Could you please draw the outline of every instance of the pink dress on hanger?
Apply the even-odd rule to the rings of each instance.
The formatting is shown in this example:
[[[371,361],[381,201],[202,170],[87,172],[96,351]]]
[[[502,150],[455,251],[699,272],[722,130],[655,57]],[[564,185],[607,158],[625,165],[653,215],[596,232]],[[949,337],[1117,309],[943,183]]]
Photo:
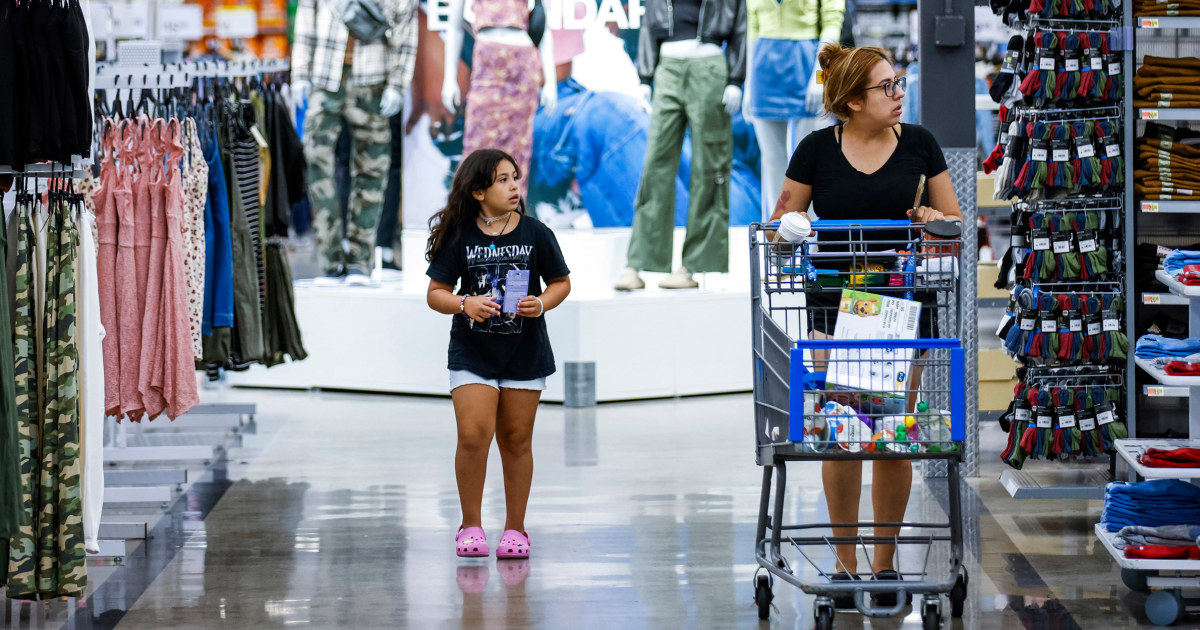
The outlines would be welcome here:
[[[121,150],[118,156],[120,182],[115,194],[118,222],[116,272],[115,276],[117,309],[120,330],[119,337],[120,357],[124,358],[120,364],[121,415],[139,421],[144,409],[138,387],[142,316],[144,309],[144,282],[138,282],[137,220],[140,207],[148,208],[149,196],[148,182],[150,159],[138,142],[140,123],[123,120],[121,132]],[[146,262],[148,266],[148,246]],[[138,171],[144,167],[146,172]]]
[[[163,159],[165,153],[169,164],[167,133],[163,128],[167,125],[159,118],[147,132],[144,142],[150,145],[154,153],[152,174],[149,185],[149,225],[144,226],[139,218],[139,237],[148,231],[150,238],[142,318],[142,345],[140,355],[139,388],[147,415],[151,419],[157,417],[167,406],[161,389],[154,386],[155,377],[161,385],[162,353],[165,345],[161,323],[163,314],[162,292],[163,284],[163,265],[166,240],[165,200],[167,192]]]
[[[200,402],[196,383],[191,318],[186,271],[186,255],[184,221],[184,176],[179,166],[184,149],[180,141],[180,125],[173,119],[169,135],[166,193],[164,210],[166,234],[161,291],[162,317],[160,323],[163,341],[163,350],[158,354],[154,382],[161,390],[166,401],[168,417],[175,419]]]
[[[96,216],[98,231],[98,244],[97,267],[101,321],[105,334],[102,347],[103,351],[105,406],[105,415],[120,415],[121,409],[119,334],[119,322],[117,314],[117,280],[116,265],[118,244],[117,240],[118,228],[116,190],[119,185],[118,171],[120,167],[113,158],[117,147],[115,126],[110,119],[104,123],[107,129],[103,138],[105,156],[102,162],[99,188],[96,197]]]

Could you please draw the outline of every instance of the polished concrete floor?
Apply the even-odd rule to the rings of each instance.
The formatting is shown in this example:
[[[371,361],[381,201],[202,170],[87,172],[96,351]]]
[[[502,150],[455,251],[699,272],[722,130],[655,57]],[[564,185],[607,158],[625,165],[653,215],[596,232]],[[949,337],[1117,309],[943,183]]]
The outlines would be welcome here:
[[[770,622],[760,622],[753,602],[754,544],[762,470],[754,465],[749,394],[611,405],[582,410],[543,405],[535,433],[536,472],[528,520],[534,555],[528,562],[457,559],[451,549],[460,514],[453,474],[454,422],[448,399],[239,390],[226,396],[259,403],[255,426],[216,468],[190,486],[155,528],[155,537],[120,566],[92,566],[91,596],[66,610],[24,610],[9,621],[15,627],[122,628],[548,628],[812,628],[812,598],[779,581]],[[984,430],[983,472],[964,485],[970,595],[965,616],[946,628],[1121,628],[1145,626],[1140,595],[1131,595],[1120,583],[1118,567],[1089,533],[1102,508],[1097,501],[1017,502],[998,485],[1000,433]],[[826,519],[817,465],[800,463],[789,468],[788,520]],[[916,483],[907,518],[923,520],[945,518],[945,481]],[[493,450],[484,509],[488,533],[497,538],[504,518],[499,456]],[[837,628],[921,628],[918,613],[902,618],[871,620],[854,613],[837,615]],[[925,562],[923,550],[904,553],[900,569],[913,571]],[[811,577],[815,569],[793,555],[795,571]],[[817,553],[813,560],[828,569],[828,554]]]

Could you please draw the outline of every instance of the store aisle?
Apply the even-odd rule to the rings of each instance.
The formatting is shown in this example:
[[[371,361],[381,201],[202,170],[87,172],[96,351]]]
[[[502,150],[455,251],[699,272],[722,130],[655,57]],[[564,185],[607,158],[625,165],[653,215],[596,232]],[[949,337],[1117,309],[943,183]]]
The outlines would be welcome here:
[[[581,411],[543,405],[534,444],[537,465],[529,519],[534,555],[528,563],[457,559],[451,547],[459,513],[452,472],[453,418],[448,400],[338,394],[236,391],[232,395],[258,402],[257,432],[230,454],[225,492],[203,522],[179,543],[169,562],[143,586],[123,578],[120,569],[98,586],[92,608],[118,591],[136,602],[128,611],[80,611],[67,627],[174,628],[306,626],[316,628],[761,628],[752,599],[753,539],[761,472],[753,463],[749,395],[609,405]],[[955,628],[1136,628],[1141,605],[1129,597],[1110,558],[1085,533],[1099,515],[1099,503],[1030,504],[1011,501],[994,481],[999,471],[988,464],[985,481],[972,482],[966,503],[978,516],[969,527],[972,581],[967,616]],[[780,583],[771,628],[811,628],[811,599]],[[796,509],[813,518],[825,518],[816,466],[791,467]],[[485,525],[498,536],[504,513],[499,458],[493,450],[485,499]],[[938,482],[916,485],[909,517],[941,516]],[[856,614],[840,614],[838,628],[920,628],[920,618],[869,621]]]

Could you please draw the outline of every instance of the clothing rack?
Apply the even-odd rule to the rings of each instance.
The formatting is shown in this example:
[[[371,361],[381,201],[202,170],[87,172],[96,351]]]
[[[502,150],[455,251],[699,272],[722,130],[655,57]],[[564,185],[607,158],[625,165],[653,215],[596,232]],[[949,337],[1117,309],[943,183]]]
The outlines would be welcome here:
[[[0,176],[8,175],[41,178],[63,178],[80,179],[86,177],[89,173],[82,163],[71,165],[67,165],[59,163],[37,163],[27,165],[20,171],[4,166],[0,166]]]
[[[171,64],[111,64],[98,66],[94,87],[98,90],[117,89],[161,89],[190,86],[194,78],[238,78],[290,71],[290,62],[286,60],[274,60],[214,61],[204,60]]]

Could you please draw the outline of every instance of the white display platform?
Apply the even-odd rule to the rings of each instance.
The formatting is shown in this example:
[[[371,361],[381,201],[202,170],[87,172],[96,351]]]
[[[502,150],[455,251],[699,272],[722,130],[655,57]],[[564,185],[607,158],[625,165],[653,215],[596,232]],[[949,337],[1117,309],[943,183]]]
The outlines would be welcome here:
[[[564,362],[596,362],[596,401],[612,401],[745,391],[752,389],[748,231],[743,227],[730,229],[730,274],[697,274],[702,287],[696,290],[664,291],[655,286],[665,274],[643,273],[649,289],[626,293],[613,292],[612,285],[624,268],[629,229],[561,230],[556,233],[571,271],[572,293],[566,302],[546,316],[558,370],[549,380],[543,400],[562,402]],[[267,369],[257,365],[243,373],[228,373],[228,381],[236,387],[313,388],[448,395],[446,359],[451,317],[437,313],[427,307],[423,230],[405,230],[403,255],[405,271],[401,279],[372,286],[352,286],[320,279],[295,283],[296,312],[309,358]],[[681,228],[675,233],[676,262],[683,237]]]

